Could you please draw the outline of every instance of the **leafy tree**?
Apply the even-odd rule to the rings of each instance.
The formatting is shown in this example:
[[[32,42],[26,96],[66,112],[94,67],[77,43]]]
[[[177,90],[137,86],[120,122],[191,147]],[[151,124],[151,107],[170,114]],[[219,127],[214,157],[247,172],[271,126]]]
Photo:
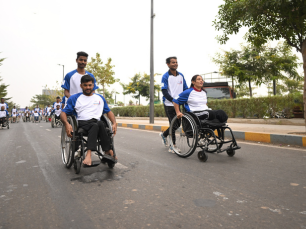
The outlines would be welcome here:
[[[121,85],[123,88],[123,93],[124,95],[129,94],[135,94],[137,95],[132,95],[132,97],[139,100],[139,106],[140,104],[140,97],[142,96],[146,98],[147,101],[150,97],[150,75],[149,75],[145,73],[142,76],[139,72],[138,74],[135,74],[134,77],[131,78],[131,82],[129,84],[125,84],[121,83]],[[160,90],[160,86],[158,85],[154,85],[154,90]]]
[[[104,92],[104,96],[103,96],[106,100],[108,104],[112,104],[114,103],[114,99],[112,97],[112,92],[108,91],[105,87]],[[101,94],[103,94],[103,89],[98,89],[97,92]]]
[[[37,105],[42,108],[47,106],[48,104],[52,105],[55,100],[54,101],[50,95],[48,95],[42,94],[44,95],[36,94],[38,95],[34,95],[31,99],[30,102],[34,104],[32,105],[35,106]]]
[[[97,83],[101,85],[102,87],[103,96],[105,97],[105,87],[115,83],[115,82],[119,82],[119,79],[116,79],[114,76],[115,72],[111,69],[113,69],[114,65],[111,65],[112,59],[110,58],[107,59],[107,63],[103,65],[103,62],[101,58],[99,53],[96,53],[96,58],[91,57],[91,62],[87,63],[87,65],[86,69],[94,75],[97,81]]]
[[[218,64],[223,75],[232,78],[232,81],[238,81],[239,85],[244,87],[246,83],[248,83],[250,98],[253,94],[251,83],[253,82],[257,85],[265,84],[272,80],[275,82],[278,79],[286,78],[288,76],[294,78],[298,77],[297,69],[298,65],[298,57],[292,54],[292,51],[290,47],[284,43],[280,43],[276,48],[271,48],[267,46],[254,47],[252,44],[242,45],[240,50],[225,51],[225,55],[217,54],[213,61]]]
[[[120,106],[124,106],[124,103],[120,101],[117,101],[117,105]]]
[[[266,43],[270,40],[277,40],[284,39],[290,46],[295,48],[302,55],[304,72],[304,90],[303,94],[304,106],[304,110],[306,110],[306,22],[306,0],[224,0],[224,4],[219,7],[219,11],[216,20],[212,23],[218,31],[222,30],[223,34],[216,39],[222,44],[225,44],[229,39],[229,35],[237,34],[241,28],[247,27],[248,31],[245,35],[247,41],[258,47]],[[306,117],[306,111],[303,116]]]
[[[290,79],[288,78],[280,81],[279,84],[276,85],[276,94],[279,95],[283,95],[288,93],[290,94],[301,93],[303,89],[303,82],[302,77],[297,78],[299,79]],[[271,95],[273,94],[271,82],[268,86],[268,94]]]
[[[6,97],[8,93],[7,90],[7,89],[9,85],[7,85],[1,82],[3,81],[3,80],[1,76],[0,77],[0,98],[5,98],[5,99],[8,104],[10,99],[12,99],[7,97]],[[2,66],[2,62],[6,59],[4,58],[0,58],[0,66]],[[9,104],[7,105],[11,106]]]

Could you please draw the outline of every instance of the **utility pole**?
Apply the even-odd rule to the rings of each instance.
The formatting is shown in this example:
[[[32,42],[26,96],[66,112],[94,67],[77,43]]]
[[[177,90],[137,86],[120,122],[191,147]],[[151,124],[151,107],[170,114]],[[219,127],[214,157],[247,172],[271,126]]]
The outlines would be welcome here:
[[[154,57],[153,35],[153,22],[155,15],[153,12],[153,0],[151,0],[151,29],[150,48],[150,124],[154,124]]]
[[[60,64],[57,65],[62,66],[63,66],[63,81],[64,79],[64,65]]]

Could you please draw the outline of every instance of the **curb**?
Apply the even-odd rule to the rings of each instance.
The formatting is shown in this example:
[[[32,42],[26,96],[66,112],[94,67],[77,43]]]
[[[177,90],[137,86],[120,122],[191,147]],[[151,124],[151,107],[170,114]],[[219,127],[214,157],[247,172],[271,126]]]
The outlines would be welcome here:
[[[265,133],[250,132],[236,131],[232,131],[236,139],[246,140],[251,141],[259,142],[272,143],[277,143],[295,145],[302,146],[306,147],[306,136],[290,135],[273,134]],[[157,131],[165,131],[170,126],[163,126],[147,125],[133,124],[121,123],[117,123],[117,126],[138,129]],[[225,132],[225,137],[231,137],[230,133],[227,129]]]

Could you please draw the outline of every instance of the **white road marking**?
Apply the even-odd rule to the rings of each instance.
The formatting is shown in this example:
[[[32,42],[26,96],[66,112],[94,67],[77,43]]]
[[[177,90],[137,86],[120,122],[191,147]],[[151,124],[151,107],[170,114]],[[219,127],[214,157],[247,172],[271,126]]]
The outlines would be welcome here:
[[[127,169],[128,167],[125,166],[120,163],[118,163],[114,166],[117,168],[123,169]]]
[[[48,131],[52,131],[50,129],[46,129]]]
[[[44,126],[39,126],[42,127]]]
[[[57,136],[60,138],[61,138],[61,136]]]

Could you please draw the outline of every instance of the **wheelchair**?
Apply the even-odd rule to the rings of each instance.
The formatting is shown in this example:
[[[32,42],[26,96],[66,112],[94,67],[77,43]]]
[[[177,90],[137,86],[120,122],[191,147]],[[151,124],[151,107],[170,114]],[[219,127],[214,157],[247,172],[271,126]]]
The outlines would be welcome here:
[[[60,119],[56,119],[58,120],[56,121],[54,113],[51,117],[51,127],[53,128],[58,127],[62,127],[63,125]]]
[[[235,155],[235,151],[241,148],[238,145],[231,129],[231,128],[226,125],[226,122],[220,123],[218,119],[210,120],[200,120],[197,115],[191,112],[184,112],[184,116],[179,120],[176,116],[171,122],[169,132],[170,141],[170,145],[173,149],[174,153],[181,157],[185,158],[191,156],[197,148],[201,149],[198,153],[198,159],[202,162],[206,162],[208,158],[207,153],[215,153],[213,152],[221,153],[226,151],[229,157],[233,157]],[[224,133],[227,128],[231,135],[231,140],[225,140]],[[173,145],[174,134],[176,139],[176,146],[174,149]],[[231,144],[223,150],[221,147],[225,144]]]
[[[10,126],[9,116],[6,116],[6,121],[4,123],[0,124],[1,125],[1,129],[5,128],[3,126],[4,124],[6,128],[7,127],[8,130]]]
[[[87,150],[87,140],[83,137],[87,137],[87,132],[81,128],[78,128],[78,123],[76,117],[72,115],[73,116],[67,116],[67,121],[72,127],[73,131],[72,138],[68,137],[66,133],[66,129],[64,125],[62,126],[61,141],[61,146],[62,160],[68,170],[73,164],[76,175],[80,173],[82,162],[85,158],[85,154]],[[117,162],[112,156],[105,154],[102,150],[99,140],[98,139],[97,144],[96,155],[99,157],[100,161],[92,161],[92,165],[89,167],[95,167],[102,163],[107,164],[110,169],[114,168],[114,167]],[[106,116],[102,115],[100,120],[103,121],[106,128],[108,134],[111,139],[111,146],[115,157],[116,155],[114,145],[114,141],[112,127],[110,120]]]
[[[31,116],[32,120],[33,123],[39,122],[40,124],[40,116],[38,116],[38,120],[36,122],[34,115],[32,118]]]

